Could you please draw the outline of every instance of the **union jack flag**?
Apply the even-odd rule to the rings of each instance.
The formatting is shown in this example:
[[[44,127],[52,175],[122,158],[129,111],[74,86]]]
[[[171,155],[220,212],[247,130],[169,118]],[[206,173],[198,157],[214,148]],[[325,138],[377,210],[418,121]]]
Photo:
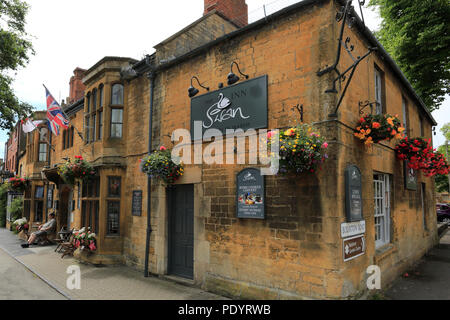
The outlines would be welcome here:
[[[62,128],[67,129],[69,124],[69,120],[67,119],[58,103],[50,93],[44,85],[46,91],[47,113],[48,125],[53,134],[57,136],[59,135],[60,131],[59,127],[64,127]]]

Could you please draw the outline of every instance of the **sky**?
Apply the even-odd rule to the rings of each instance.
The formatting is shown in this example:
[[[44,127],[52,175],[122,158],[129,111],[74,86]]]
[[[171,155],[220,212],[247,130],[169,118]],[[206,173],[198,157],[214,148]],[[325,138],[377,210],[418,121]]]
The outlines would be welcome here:
[[[69,94],[69,81],[76,67],[88,69],[105,56],[120,56],[141,59],[146,55],[154,52],[153,47],[164,40],[201,17],[203,13],[204,0],[175,0],[155,1],[133,0],[82,0],[72,1],[48,0],[28,1],[30,9],[26,18],[27,24],[26,30],[30,35],[36,54],[31,57],[29,64],[15,74],[14,90],[19,99],[33,105],[36,110],[46,110],[45,93],[42,83],[46,86],[57,100],[65,99]],[[296,0],[247,0],[249,11],[249,23],[264,18],[264,11],[268,15],[282,8],[297,2]],[[436,129],[437,134],[434,138],[434,147],[445,144],[445,139],[440,132],[442,125],[450,121],[450,96],[433,116],[440,125]],[[380,21],[378,14],[370,9],[364,9],[366,23],[371,30],[378,30]],[[4,157],[4,146],[7,139],[7,132],[0,130],[0,158]]]

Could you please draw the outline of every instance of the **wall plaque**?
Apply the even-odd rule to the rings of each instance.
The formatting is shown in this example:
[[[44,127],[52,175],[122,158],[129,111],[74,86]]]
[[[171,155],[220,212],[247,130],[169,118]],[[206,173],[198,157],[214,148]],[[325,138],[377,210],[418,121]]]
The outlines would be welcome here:
[[[265,191],[264,178],[261,174],[259,169],[249,168],[241,171],[237,176],[237,217],[242,218],[265,219]]]
[[[361,221],[346,223],[342,223],[341,226],[341,238],[345,238],[357,235],[364,234],[366,231],[366,227],[365,220],[361,220]]]
[[[408,161],[404,161],[404,172],[405,184],[405,188],[408,190],[412,190],[416,191],[417,189],[417,174],[416,170],[412,169],[408,167]]]
[[[202,125],[202,136],[207,129],[219,129],[224,135],[227,129],[241,129],[246,130],[250,128],[256,129],[263,128],[267,128],[268,116],[267,87],[268,83],[266,75],[264,76],[236,84],[216,91],[205,94],[191,99],[191,135],[195,141],[202,137],[194,135],[194,121],[201,121]]]
[[[347,222],[353,222],[363,220],[362,209],[362,191],[361,172],[357,166],[351,165],[345,171],[345,186],[346,208],[346,214]]]
[[[365,239],[364,235],[360,235],[360,236],[353,237],[351,238],[343,239],[343,254],[344,262],[349,261],[358,257],[364,254],[365,252]]]
[[[135,216],[141,216],[142,212],[142,191],[140,190],[134,190],[132,194],[132,215]]]

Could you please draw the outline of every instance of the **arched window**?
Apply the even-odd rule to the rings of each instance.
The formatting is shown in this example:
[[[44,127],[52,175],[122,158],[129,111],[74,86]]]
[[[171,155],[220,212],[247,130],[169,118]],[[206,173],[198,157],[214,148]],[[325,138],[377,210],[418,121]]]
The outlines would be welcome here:
[[[123,85],[121,84],[115,84],[112,86],[111,95],[111,105],[123,105]]]

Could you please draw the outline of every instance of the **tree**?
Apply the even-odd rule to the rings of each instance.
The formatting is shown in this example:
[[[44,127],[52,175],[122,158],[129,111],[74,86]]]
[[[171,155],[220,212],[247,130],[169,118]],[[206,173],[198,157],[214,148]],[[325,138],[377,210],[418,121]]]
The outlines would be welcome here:
[[[436,175],[435,180],[435,181],[437,192],[448,192],[449,190],[449,179],[447,175]],[[446,143],[450,143],[450,123],[446,123],[441,129],[441,131],[446,139]],[[448,161],[449,157],[450,150],[447,149],[447,145],[442,145],[438,147],[438,151],[445,155]]]
[[[438,109],[445,98],[445,94],[450,94],[450,1],[446,0],[370,0],[369,5],[378,8],[382,19],[381,28],[375,35],[388,52],[398,64],[416,91],[430,111]]]
[[[17,120],[24,117],[32,111],[32,106],[19,100],[14,93],[11,86],[13,79],[10,74],[28,63],[30,54],[34,54],[31,41],[28,40],[28,35],[25,31],[25,17],[28,11],[28,6],[26,2],[18,0],[0,0],[0,128],[10,130],[13,128]]]

